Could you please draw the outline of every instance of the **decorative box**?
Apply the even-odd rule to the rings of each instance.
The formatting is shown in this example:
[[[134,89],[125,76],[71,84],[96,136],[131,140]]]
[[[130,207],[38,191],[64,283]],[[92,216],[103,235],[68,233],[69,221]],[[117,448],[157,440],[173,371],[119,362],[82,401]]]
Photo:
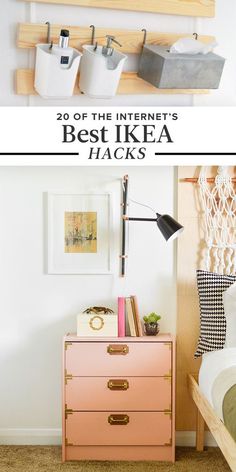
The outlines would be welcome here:
[[[102,314],[104,313],[94,314],[95,313],[87,314],[81,313],[77,315],[77,336],[81,337],[83,336],[87,337],[90,336],[107,336],[118,337],[118,318],[117,314]]]

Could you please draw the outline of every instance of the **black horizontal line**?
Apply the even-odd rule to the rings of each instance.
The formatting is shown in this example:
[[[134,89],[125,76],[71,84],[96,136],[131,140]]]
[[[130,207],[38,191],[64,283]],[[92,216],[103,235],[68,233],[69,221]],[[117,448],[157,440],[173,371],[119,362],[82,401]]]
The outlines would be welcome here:
[[[60,152],[56,153],[48,152],[50,153],[44,152],[7,152],[5,153],[0,153],[0,156],[39,156],[77,156],[80,154],[78,153],[64,153]]]
[[[159,155],[178,156],[220,156],[218,155],[227,156],[236,155],[236,152],[155,152],[155,155]]]

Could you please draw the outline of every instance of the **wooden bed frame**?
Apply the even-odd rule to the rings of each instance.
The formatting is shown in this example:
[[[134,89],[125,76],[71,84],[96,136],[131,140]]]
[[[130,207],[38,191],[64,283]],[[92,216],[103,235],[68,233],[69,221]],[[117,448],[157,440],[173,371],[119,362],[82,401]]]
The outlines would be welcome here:
[[[201,391],[197,382],[193,375],[189,374],[188,377],[188,386],[190,394],[196,405],[197,409],[196,439],[196,447],[197,451],[204,451],[204,438],[205,422],[217,443],[230,467],[233,472],[236,472],[236,443],[221,420],[217,415],[208,401]]]

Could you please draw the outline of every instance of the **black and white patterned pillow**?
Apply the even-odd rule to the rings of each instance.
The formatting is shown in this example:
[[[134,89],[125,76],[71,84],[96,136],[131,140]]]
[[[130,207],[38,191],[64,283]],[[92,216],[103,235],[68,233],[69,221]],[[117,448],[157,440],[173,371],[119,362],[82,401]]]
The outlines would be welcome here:
[[[202,270],[197,270],[197,282],[200,310],[200,335],[196,352],[194,358],[200,357],[204,353],[216,350],[223,349],[225,343],[226,333],[226,320],[224,312],[223,299],[223,292],[227,290],[236,280],[236,276],[230,275],[222,275]]]

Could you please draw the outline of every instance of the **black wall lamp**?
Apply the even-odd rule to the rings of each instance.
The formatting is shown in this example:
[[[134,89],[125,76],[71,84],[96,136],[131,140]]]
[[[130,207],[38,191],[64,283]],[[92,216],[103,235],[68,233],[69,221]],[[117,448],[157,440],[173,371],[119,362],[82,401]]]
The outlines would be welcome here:
[[[122,191],[123,198],[122,199],[122,243],[121,266],[121,276],[125,276],[126,257],[127,259],[126,250],[126,225],[128,221],[138,221],[155,222],[166,241],[172,240],[176,238],[183,232],[184,227],[169,215],[163,215],[156,213],[156,218],[148,218],[130,217],[127,215],[128,197],[128,175],[125,175],[122,182],[123,186]]]

